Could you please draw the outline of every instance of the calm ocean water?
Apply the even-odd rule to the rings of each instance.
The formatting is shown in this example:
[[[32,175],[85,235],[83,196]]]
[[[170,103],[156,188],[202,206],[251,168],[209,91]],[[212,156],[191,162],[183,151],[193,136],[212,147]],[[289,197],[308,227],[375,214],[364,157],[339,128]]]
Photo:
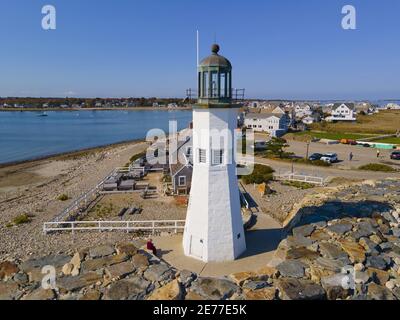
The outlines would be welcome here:
[[[188,126],[192,119],[192,112],[180,110],[168,111],[140,110],[136,111],[46,111],[47,117],[42,117],[40,112],[0,112],[0,164],[31,159],[45,156],[115,143],[129,140],[145,138],[148,131],[154,128],[159,128],[168,133],[169,121],[175,119],[179,130]]]

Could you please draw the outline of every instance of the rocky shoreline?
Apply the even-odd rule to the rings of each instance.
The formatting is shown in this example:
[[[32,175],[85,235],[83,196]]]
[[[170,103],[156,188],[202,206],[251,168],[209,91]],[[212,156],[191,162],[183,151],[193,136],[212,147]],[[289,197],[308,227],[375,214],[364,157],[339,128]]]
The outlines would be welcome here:
[[[327,198],[315,200],[314,206],[302,208],[303,212],[296,226],[290,231],[289,236],[280,243],[271,261],[259,270],[232,274],[220,278],[202,277],[190,271],[177,269],[144,250],[145,240],[134,240],[103,245],[21,261],[13,260],[0,262],[0,299],[45,300],[145,300],[345,300],[400,300],[400,180],[387,180],[378,182],[354,185],[341,188]],[[56,289],[42,289],[42,268],[49,265],[56,269]],[[336,197],[340,197],[342,201],[335,201]]]

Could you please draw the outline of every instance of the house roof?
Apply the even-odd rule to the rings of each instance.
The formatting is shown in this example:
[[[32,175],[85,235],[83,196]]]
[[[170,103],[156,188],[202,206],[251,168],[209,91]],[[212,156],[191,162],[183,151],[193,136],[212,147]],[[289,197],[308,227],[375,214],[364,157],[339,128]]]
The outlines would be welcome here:
[[[192,141],[191,137],[187,137],[187,140],[178,142],[177,150],[170,152],[170,159],[175,159],[177,163],[171,163],[171,160],[170,163],[170,170],[171,176],[174,176],[182,170],[183,168],[192,166],[191,165],[191,160],[192,162],[190,155],[189,158],[186,154],[184,146],[188,146],[186,147],[192,146]],[[184,158],[186,161],[185,163],[183,160]]]
[[[353,103],[335,103],[333,106],[332,110],[336,110],[338,108],[343,105],[347,106],[350,110],[355,110],[355,104]]]
[[[273,117],[275,117],[280,119],[286,116],[286,114],[272,113],[249,113],[246,115],[246,119],[267,119]]]

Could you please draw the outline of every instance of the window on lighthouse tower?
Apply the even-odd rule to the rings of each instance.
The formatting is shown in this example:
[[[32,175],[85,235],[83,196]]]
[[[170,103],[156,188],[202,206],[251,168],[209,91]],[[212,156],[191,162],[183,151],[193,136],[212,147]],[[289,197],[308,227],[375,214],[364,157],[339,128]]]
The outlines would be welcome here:
[[[224,154],[224,150],[220,149],[218,150],[212,150],[212,164],[215,165],[222,165],[224,161],[223,160]]]
[[[198,155],[199,163],[207,163],[207,159],[206,156],[207,158],[206,150],[204,149],[198,149]]]

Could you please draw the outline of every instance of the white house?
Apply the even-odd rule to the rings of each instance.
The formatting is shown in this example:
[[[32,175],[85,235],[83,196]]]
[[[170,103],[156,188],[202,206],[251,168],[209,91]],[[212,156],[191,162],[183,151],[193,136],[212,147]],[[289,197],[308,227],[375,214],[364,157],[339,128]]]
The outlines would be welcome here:
[[[393,110],[400,110],[400,105],[399,105],[395,103],[389,103],[386,105],[386,109]]]
[[[288,123],[289,123],[287,114],[267,113],[248,113],[245,118],[245,127],[249,129],[253,129],[254,131],[265,132],[269,133],[272,137],[278,137],[283,135],[287,132],[288,128]]]
[[[303,118],[302,121],[305,124],[312,124],[317,121],[316,120],[314,117],[311,116],[307,116]]]
[[[301,104],[303,105],[296,105],[294,109],[294,111],[296,118],[300,119],[305,117],[310,116],[313,114],[313,111],[310,105],[306,104]]]
[[[327,121],[356,121],[356,116],[355,107],[354,103],[335,103],[332,109],[331,116],[326,118]]]

